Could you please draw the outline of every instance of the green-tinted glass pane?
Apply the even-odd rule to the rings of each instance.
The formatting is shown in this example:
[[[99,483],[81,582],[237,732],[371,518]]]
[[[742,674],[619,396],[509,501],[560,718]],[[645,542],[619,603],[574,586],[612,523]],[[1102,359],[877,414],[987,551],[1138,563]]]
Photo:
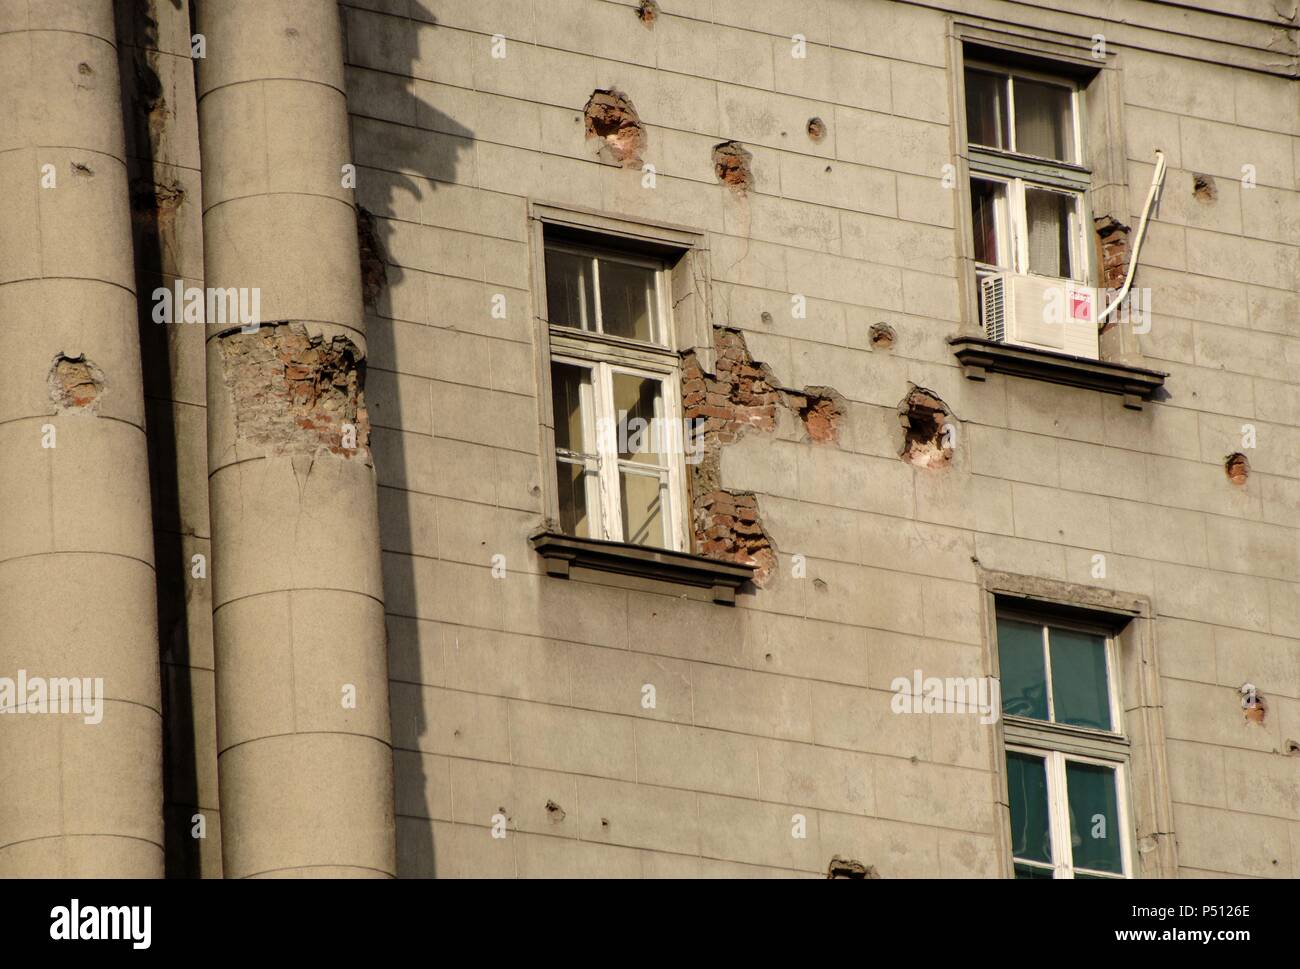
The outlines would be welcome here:
[[[1075,880],[1114,880],[1123,876],[1113,875],[1104,875],[1078,871],[1076,870],[1073,876]]]
[[[1044,759],[1027,754],[1008,752],[1007,761],[1011,824],[1011,845],[1013,858],[1052,864],[1051,851],[1046,766]]]
[[[554,324],[589,330],[595,330],[594,290],[591,284],[593,277],[593,259],[587,257],[552,249],[546,249],[545,256],[548,314],[549,321]]]
[[[1102,872],[1122,873],[1121,836],[1118,814],[1114,768],[1067,760],[1066,768],[1073,860],[1075,866]]]
[[[1046,680],[1042,640],[1042,628],[1038,625],[1000,618],[997,623],[1003,709],[1006,714],[1044,720],[1048,719]]]
[[[1055,876],[1052,868],[1045,868],[1019,863],[1014,863],[1015,879],[1051,879]]]
[[[1049,627],[1049,643],[1052,671],[1052,690],[1055,722],[1105,730],[1112,729],[1107,671],[1105,637],[1085,632]]]
[[[599,265],[601,318],[603,333],[657,343],[655,321],[656,312],[655,274],[652,269],[602,258]]]

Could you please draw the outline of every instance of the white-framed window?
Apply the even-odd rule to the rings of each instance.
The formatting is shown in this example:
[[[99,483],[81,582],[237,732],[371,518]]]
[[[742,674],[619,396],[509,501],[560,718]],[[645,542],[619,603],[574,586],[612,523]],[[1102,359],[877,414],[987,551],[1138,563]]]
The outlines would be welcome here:
[[[548,331],[557,511],[560,530],[569,535],[682,551],[689,548],[686,529],[684,455],[679,356],[675,350],[667,261],[618,246],[614,239],[609,246],[549,238],[544,241],[546,326]]]
[[[1091,176],[1083,162],[1081,92],[1073,79],[975,61],[966,63],[964,76],[972,217],[977,279],[1002,271],[1086,282],[1093,276],[1088,241],[1087,197]]]
[[[1106,628],[1079,621],[1048,619],[999,607],[996,621],[998,663],[1001,687],[1012,861],[1016,878],[1122,878],[1132,876],[1132,855],[1127,788],[1129,745],[1123,729],[1115,638]]]

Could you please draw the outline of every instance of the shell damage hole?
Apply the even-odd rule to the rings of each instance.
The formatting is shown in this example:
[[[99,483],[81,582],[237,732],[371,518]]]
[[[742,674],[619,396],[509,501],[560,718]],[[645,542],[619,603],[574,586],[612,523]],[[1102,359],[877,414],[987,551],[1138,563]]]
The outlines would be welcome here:
[[[343,335],[331,339],[309,334],[302,324],[263,325],[254,333],[233,332],[220,339],[225,382],[233,397],[237,438],[242,442],[264,447],[276,454],[314,454],[323,449],[345,457],[368,452],[369,423],[364,394],[364,362],[358,348]]]
[[[875,867],[866,865],[856,860],[834,856],[828,866],[827,879],[853,879],[858,880],[881,879]]]
[[[808,122],[806,128],[807,134],[810,139],[815,142],[820,142],[824,140],[827,132],[827,127],[824,121],[819,117],[813,117]]]
[[[893,348],[896,340],[896,332],[889,324],[881,322],[872,325],[869,332],[869,340],[873,349],[889,350]]]
[[[1212,175],[1201,173],[1193,173],[1192,177],[1193,191],[1193,196],[1200,202],[1208,204],[1217,200],[1217,183]]]
[[[97,414],[100,400],[105,387],[105,376],[97,366],[83,355],[71,356],[60,353],[54,359],[48,378],[50,397],[60,412],[80,412]]]
[[[903,461],[919,468],[935,469],[948,466],[952,461],[955,424],[950,409],[939,397],[924,388],[914,386],[898,407],[899,420],[905,431],[904,445],[900,455]]]
[[[599,154],[602,159],[625,168],[641,168],[646,136],[635,108],[628,96],[618,91],[597,89],[591,96],[584,109],[586,137],[600,139]]]
[[[705,373],[693,351],[683,356],[683,405],[685,417],[696,426],[702,443],[698,460],[690,465],[692,492],[692,526],[700,553],[707,556],[754,566],[756,586],[764,586],[777,565],[776,551],[760,517],[758,499],[754,493],[724,488],[721,481],[721,450],[752,429],[768,432],[776,431],[779,409],[783,407],[798,415],[811,442],[834,443],[845,407],[842,396],[829,387],[809,387],[799,392],[782,388],[767,365],[753,360],[741,330],[715,326],[716,373]]]
[[[1128,270],[1131,228],[1109,215],[1094,218],[1094,225],[1101,252],[1103,287],[1116,291],[1122,287]],[[1105,324],[1106,328],[1113,326],[1118,314],[1113,314]]]
[[[741,193],[747,191],[753,186],[752,155],[741,143],[729,141],[716,145],[713,150],[714,171],[718,181]]]
[[[637,18],[648,28],[652,28],[660,12],[658,3],[654,0],[641,0],[635,11]]]
[[[1244,454],[1237,452],[1226,456],[1224,467],[1226,476],[1234,485],[1244,485],[1249,477],[1250,469],[1248,460]]]

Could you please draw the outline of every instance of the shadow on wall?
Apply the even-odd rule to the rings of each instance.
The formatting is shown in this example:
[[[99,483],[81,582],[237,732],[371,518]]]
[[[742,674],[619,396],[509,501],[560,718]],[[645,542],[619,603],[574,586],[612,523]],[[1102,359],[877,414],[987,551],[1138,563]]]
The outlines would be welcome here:
[[[206,481],[182,481],[179,435],[174,401],[204,397],[201,371],[197,388],[175,387],[173,363],[186,337],[195,337],[202,346],[203,333],[186,333],[184,327],[160,326],[152,321],[149,295],[159,285],[169,285],[177,268],[201,255],[192,253],[183,258],[178,248],[185,235],[175,227],[186,191],[159,162],[159,145],[169,126],[180,123],[158,70],[160,5],[166,17],[183,17],[181,0],[114,0],[122,107],[128,171],[152,509],[157,612],[162,690],[165,870],[166,877],[199,877],[202,872],[201,842],[191,836],[192,816],[200,809],[198,785],[200,756],[215,760],[216,751],[197,751],[189,606],[195,585],[189,581],[192,547],[208,537],[207,521],[190,520],[182,502],[182,488],[206,488]],[[188,502],[191,512],[206,507],[206,500]]]
[[[418,31],[437,30],[435,14],[420,0],[410,0],[410,16],[385,18],[405,23],[385,34],[383,55],[389,70],[404,78],[403,104],[385,101],[386,116],[403,118],[403,122],[382,122],[351,113],[352,158],[357,167],[357,192],[363,283],[367,298],[367,353],[371,375],[377,369],[413,372],[419,365],[399,357],[431,344],[398,340],[398,331],[413,324],[432,326],[432,314],[425,300],[405,299],[399,305],[421,307],[418,319],[395,319],[393,292],[402,286],[423,286],[421,277],[390,262],[395,221],[426,220],[440,183],[455,182],[462,155],[471,151],[473,132],[416,95],[412,78],[418,59]],[[414,514],[428,514],[427,506],[413,510],[409,491],[431,489],[432,439],[393,430],[406,425],[399,395],[394,393],[381,414],[372,413],[372,427],[378,423],[374,459],[380,487],[379,511],[384,548],[383,568],[391,682],[428,684],[437,671],[423,669],[417,616],[403,615],[406,605],[417,602],[414,558]],[[447,777],[427,778],[424,760],[409,752],[428,731],[422,705],[392,703],[392,717],[398,821],[398,876],[434,876],[437,870],[427,791],[446,785]],[[345,20],[350,91],[354,84],[352,54],[359,42],[380,43],[378,37],[350,37],[354,25]],[[372,141],[388,151],[382,158],[365,150],[370,128],[383,126],[386,136]],[[427,449],[423,463],[413,449],[422,446]]]

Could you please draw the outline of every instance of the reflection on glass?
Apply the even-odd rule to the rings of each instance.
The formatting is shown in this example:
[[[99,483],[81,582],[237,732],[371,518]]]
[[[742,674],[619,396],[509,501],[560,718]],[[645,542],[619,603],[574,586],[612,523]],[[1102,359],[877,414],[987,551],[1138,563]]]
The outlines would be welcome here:
[[[593,285],[593,260],[587,257],[550,248],[545,253],[547,297],[549,321],[554,324],[588,330],[596,330],[596,318]]]
[[[1115,770],[1109,767],[1066,760],[1066,771],[1073,858],[1074,866],[1102,872],[1122,873],[1121,833],[1118,815]]]
[[[1110,731],[1111,723],[1105,637],[1098,635],[1050,626],[1049,632],[1054,718],[1056,722]]]
[[[967,70],[965,76],[967,122],[969,143],[1000,149],[1008,148],[1005,102],[1006,96],[1006,78],[977,70]]]
[[[1018,860],[1036,861],[1048,864],[1052,863],[1046,765],[1045,759],[1017,752],[1007,752],[1008,787],[1011,822],[1011,844],[1013,857]]]
[[[652,475],[635,473],[620,469],[621,512],[625,542],[662,548],[667,546],[663,520],[662,480],[659,474]]]
[[[618,449],[620,459],[659,464],[663,462],[663,443],[664,429],[657,420],[660,413],[659,398],[661,391],[661,381],[641,376],[616,372],[613,376],[614,407],[618,420]]]
[[[1048,720],[1048,708],[1042,634],[1042,628],[1035,624],[999,618],[997,622],[997,632],[1004,714],[1044,720]]]
[[[657,341],[655,318],[655,273],[652,269],[602,258],[599,265],[601,317],[603,333],[650,342]]]
[[[592,534],[587,498],[588,473],[582,464],[556,458],[556,464],[559,499],[560,529],[566,534],[581,537],[601,537]]]
[[[984,179],[972,178],[971,183],[972,213],[975,247],[975,257],[977,262],[992,265],[1000,265],[1000,251],[997,216],[999,202],[1005,195],[1005,184]]]

